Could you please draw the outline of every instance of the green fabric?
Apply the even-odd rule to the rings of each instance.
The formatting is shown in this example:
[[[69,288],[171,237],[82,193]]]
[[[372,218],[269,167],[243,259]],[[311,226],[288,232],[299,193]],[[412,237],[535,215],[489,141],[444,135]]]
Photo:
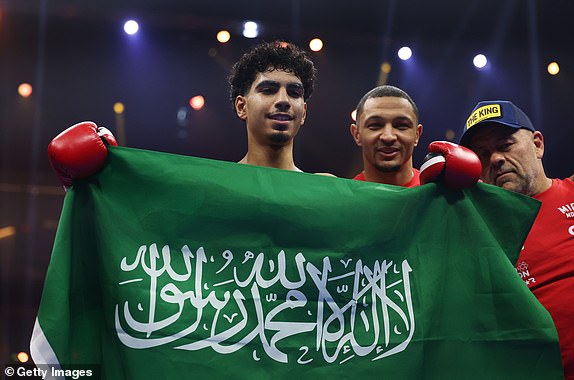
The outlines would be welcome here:
[[[324,379],[328,378],[413,379],[550,379],[563,377],[556,331],[551,319],[517,275],[514,264],[539,207],[538,201],[480,183],[471,189],[456,192],[436,183],[411,189],[134,149],[112,147],[104,170],[86,181],[77,181],[66,197],[37,320],[60,364],[101,364],[104,379]]]

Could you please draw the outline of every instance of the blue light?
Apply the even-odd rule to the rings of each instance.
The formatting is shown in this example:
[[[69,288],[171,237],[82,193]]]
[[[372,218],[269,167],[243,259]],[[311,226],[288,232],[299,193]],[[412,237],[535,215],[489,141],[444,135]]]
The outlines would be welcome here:
[[[473,59],[473,63],[475,67],[481,69],[483,68],[487,65],[488,61],[485,55],[481,54],[477,54]]]
[[[398,56],[401,60],[405,61],[411,58],[412,56],[412,50],[408,47],[403,47],[398,50]]]
[[[252,21],[249,21],[244,23],[243,36],[247,38],[255,38],[259,35],[258,24]]]
[[[138,23],[134,20],[129,20],[124,23],[124,31],[129,35],[133,35],[137,33],[139,29],[139,27]]]

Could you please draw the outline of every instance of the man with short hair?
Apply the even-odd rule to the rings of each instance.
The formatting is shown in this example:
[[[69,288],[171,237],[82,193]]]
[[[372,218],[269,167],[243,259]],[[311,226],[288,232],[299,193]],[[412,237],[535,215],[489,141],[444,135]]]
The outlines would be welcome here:
[[[571,178],[562,179],[550,178],[546,175],[542,161],[544,153],[544,139],[542,133],[535,129],[527,115],[519,108],[509,101],[484,101],[478,103],[467,120],[460,143],[476,152],[482,162],[482,171],[481,178],[484,182],[532,197],[543,202],[533,226],[525,242],[517,263],[517,271],[533,293],[549,312],[554,320],[559,337],[566,379],[574,379],[574,329],[571,325],[574,321],[574,183]]]
[[[442,141],[433,142],[429,146],[429,153],[420,171],[413,167],[412,157],[414,149],[417,145],[424,127],[419,122],[419,112],[415,103],[406,92],[394,86],[384,85],[375,88],[366,93],[359,102],[356,108],[356,123],[351,124],[350,132],[356,144],[362,149],[363,163],[363,171],[353,178],[357,180],[410,187],[441,179],[451,188],[463,188],[471,186],[477,181],[480,174],[480,162],[474,153],[453,143]]]
[[[424,127],[418,121],[419,114],[417,106],[407,93],[397,87],[389,86],[379,86],[365,94],[356,107],[356,123],[351,124],[350,131],[355,143],[362,148],[364,170],[353,179],[373,182],[384,183],[409,187],[419,186],[420,182],[420,174],[418,170],[413,168],[412,157],[414,149],[417,145]]]

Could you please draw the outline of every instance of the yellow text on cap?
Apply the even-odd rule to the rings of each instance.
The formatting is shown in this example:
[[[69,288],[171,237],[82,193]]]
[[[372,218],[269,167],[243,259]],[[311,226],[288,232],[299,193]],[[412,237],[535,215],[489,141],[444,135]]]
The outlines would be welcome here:
[[[483,120],[501,116],[501,108],[499,104],[491,104],[479,108],[474,111],[469,117],[466,122],[466,128],[467,130],[479,122]]]

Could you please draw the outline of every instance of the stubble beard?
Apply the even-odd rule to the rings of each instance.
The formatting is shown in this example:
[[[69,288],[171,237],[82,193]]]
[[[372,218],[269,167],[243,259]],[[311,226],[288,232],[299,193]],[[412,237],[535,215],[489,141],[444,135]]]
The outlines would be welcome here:
[[[284,145],[290,141],[291,137],[286,133],[278,132],[273,132],[269,137],[269,141],[270,141],[272,145]]]
[[[398,157],[390,161],[378,160],[375,153],[372,164],[379,172],[384,173],[390,173],[397,172],[401,169],[403,164],[402,159]]]
[[[386,165],[382,165],[378,164],[374,166],[377,170],[383,173],[396,172],[400,170],[401,166],[402,165],[390,165],[392,166]]]
[[[512,181],[508,181],[500,185],[499,187],[521,194],[528,196],[535,196],[533,188],[534,178],[528,175],[517,175],[516,180]]]
[[[533,195],[534,176],[520,171],[515,168],[509,167],[501,167],[493,171],[492,177],[490,181],[485,181],[488,183],[505,189],[510,191],[529,196]],[[497,180],[496,175],[497,171],[510,171],[508,170],[513,169],[510,174],[506,174],[506,177],[502,180],[503,182]]]

